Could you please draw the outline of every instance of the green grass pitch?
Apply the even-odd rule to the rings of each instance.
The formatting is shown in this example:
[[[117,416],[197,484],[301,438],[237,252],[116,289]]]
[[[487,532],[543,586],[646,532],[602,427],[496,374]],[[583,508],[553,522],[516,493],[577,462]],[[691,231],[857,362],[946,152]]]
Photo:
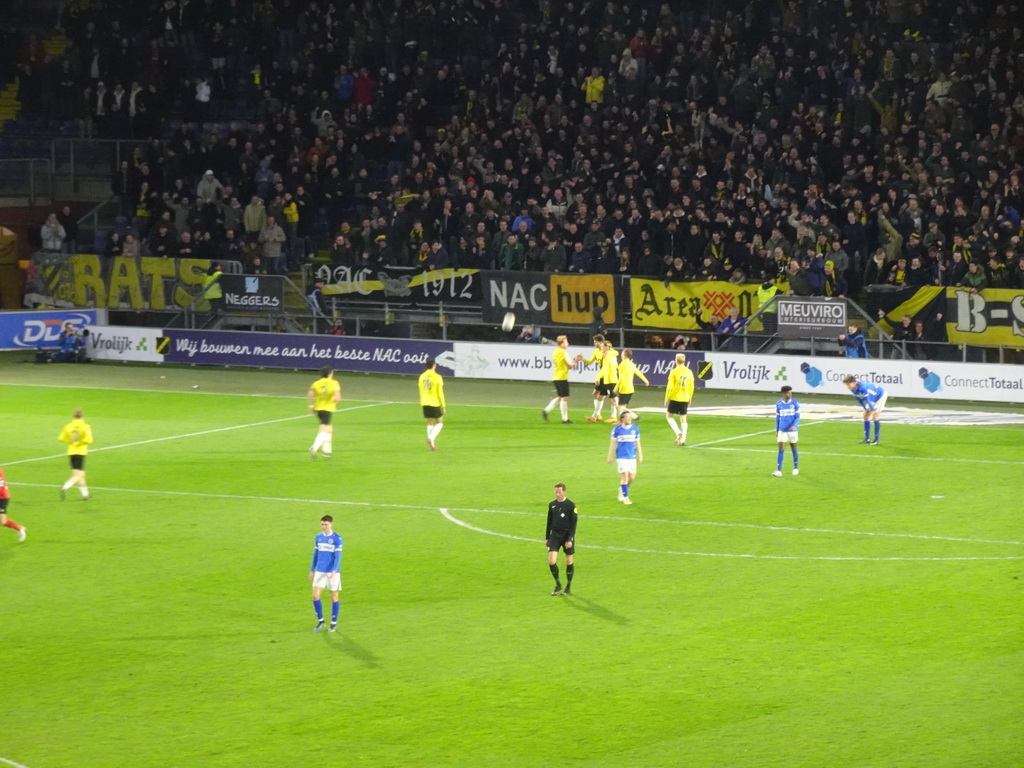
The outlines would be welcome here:
[[[640,423],[645,454],[629,507],[616,503],[617,479],[606,458],[610,426],[585,423],[590,392],[574,386],[574,427],[540,421],[549,385],[447,380],[449,411],[436,453],[429,452],[412,379],[341,374],[345,410],[335,418],[335,460],[309,462],[315,424],[304,408],[310,373],[115,366],[30,366],[0,360],[0,458],[13,494],[9,515],[29,530],[26,543],[0,528],[0,761],[32,768],[378,766],[707,766],[737,768],[852,766],[1007,767],[1024,765],[1024,622],[1021,612],[1023,427],[886,424],[879,447],[861,446],[855,401],[840,400],[851,420],[805,423],[801,429],[801,476],[774,478],[774,394],[698,394],[694,405],[762,404],[764,419],[694,414],[686,448],[677,448],[661,416],[648,413]],[[327,512],[345,539],[340,632],[316,634],[306,577],[319,518]],[[580,508],[575,596],[554,598],[542,544],[545,508],[559,480]],[[58,488],[69,472],[57,434],[75,406],[83,406],[97,438],[86,468],[94,499],[59,501]],[[657,407],[662,393],[643,389],[636,404]]]

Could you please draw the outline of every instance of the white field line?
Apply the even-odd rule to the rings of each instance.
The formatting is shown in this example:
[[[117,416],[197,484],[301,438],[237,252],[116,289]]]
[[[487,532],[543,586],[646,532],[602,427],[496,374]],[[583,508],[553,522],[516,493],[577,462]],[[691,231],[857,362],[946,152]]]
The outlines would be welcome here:
[[[287,399],[304,399],[304,396],[271,394],[204,391],[188,389],[157,389],[135,388],[115,388],[119,392],[133,392],[149,394],[179,394],[202,395],[229,397],[249,397]],[[39,384],[7,383],[0,381],[0,386],[33,388],[100,390],[109,391],[113,387],[63,385],[59,384]],[[489,403],[457,403],[458,407],[517,409],[531,411],[536,411],[536,406],[525,406]],[[418,398],[404,401],[389,401],[379,404],[419,405]],[[357,399],[345,400],[349,402],[376,402]],[[481,380],[463,379],[461,381],[479,381]],[[542,383],[540,382],[521,382],[525,383]]]
[[[720,439],[693,444],[687,447],[698,448],[753,437],[769,434],[776,434],[778,430],[771,429],[740,435],[733,436]],[[824,423],[828,423],[825,421],[809,421],[800,425],[801,429],[808,426]]]
[[[5,765],[12,766],[12,768],[28,768],[28,767],[20,763],[0,757],[0,763]]]
[[[60,384],[26,384],[18,382],[6,382],[0,381],[0,385],[10,387],[22,387],[34,389],[44,388],[51,389],[101,390],[105,391],[132,392],[150,394],[182,394],[232,397],[250,397],[284,399],[304,399],[304,395],[286,395],[262,393],[244,393],[195,390],[190,388],[186,389],[178,389],[164,388],[160,389],[138,388],[127,388],[104,386]],[[347,399],[348,402],[376,402],[360,399]],[[316,375],[313,371],[310,375]]]
[[[306,414],[257,422],[217,428],[126,443],[90,449],[89,454],[101,451],[106,451],[143,445],[206,435],[296,420],[310,418],[307,414]],[[63,453],[52,455],[5,462],[5,466],[62,458],[68,454]],[[350,411],[392,404],[389,402],[375,402],[369,404],[338,409],[336,412]]]
[[[856,561],[860,562],[873,561],[915,562],[920,561],[977,561],[1000,560],[1024,560],[1024,556],[962,556],[940,557],[906,557],[826,556],[764,555],[741,553],[724,553],[645,549],[587,544],[584,549],[592,549],[632,553],[722,558],[799,561]],[[452,523],[475,532],[502,538],[542,544],[543,540],[524,537],[489,530],[472,525],[452,516],[447,508],[438,508],[444,517]]]
[[[610,521],[752,529],[756,530],[890,538],[899,538],[1017,546],[1024,546],[1024,541],[998,540],[900,533],[872,532],[804,527],[796,527],[714,521],[700,521],[597,515],[579,515],[584,519]],[[429,504],[420,505],[288,497],[224,494],[219,493],[119,488],[90,485],[90,489],[118,493],[160,495],[246,501],[263,501],[281,503],[314,504],[411,510],[435,510],[440,508]],[[466,508],[446,507],[451,511],[473,513],[540,517],[546,513],[480,508]],[[15,482],[8,484],[16,486],[42,488],[58,488],[58,485],[38,483]],[[512,536],[529,542],[533,539]]]
[[[822,456],[846,458],[893,459],[913,461],[935,462],[1014,466],[1024,466],[1024,461],[995,460],[962,458],[958,457],[926,457],[891,455],[878,452],[876,447],[868,446],[865,453],[857,454],[812,451],[804,449],[800,451],[801,456]],[[726,447],[709,447],[705,450],[721,451],[767,453],[775,453],[777,448],[748,448]]]

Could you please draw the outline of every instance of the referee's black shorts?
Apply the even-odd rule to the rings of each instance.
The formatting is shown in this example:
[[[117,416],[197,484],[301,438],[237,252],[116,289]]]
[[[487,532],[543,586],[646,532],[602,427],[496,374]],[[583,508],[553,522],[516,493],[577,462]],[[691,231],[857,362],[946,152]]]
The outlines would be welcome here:
[[[571,541],[568,537],[568,533],[558,532],[553,532],[548,539],[548,552],[556,552],[560,549],[564,549],[566,555],[570,555],[574,554],[574,546],[565,546],[566,541]]]

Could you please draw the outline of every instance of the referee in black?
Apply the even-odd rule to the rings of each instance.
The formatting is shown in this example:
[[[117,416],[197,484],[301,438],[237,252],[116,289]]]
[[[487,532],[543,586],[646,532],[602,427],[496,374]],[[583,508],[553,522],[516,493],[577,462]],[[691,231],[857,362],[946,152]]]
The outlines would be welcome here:
[[[571,595],[571,586],[574,574],[573,558],[577,519],[576,505],[566,497],[566,487],[564,483],[558,483],[554,486],[555,500],[549,503],[546,529],[545,544],[548,549],[548,564],[556,586],[551,594],[555,596],[560,594]],[[559,548],[564,549],[566,564],[566,586],[563,593],[562,590],[557,562],[557,556]]]

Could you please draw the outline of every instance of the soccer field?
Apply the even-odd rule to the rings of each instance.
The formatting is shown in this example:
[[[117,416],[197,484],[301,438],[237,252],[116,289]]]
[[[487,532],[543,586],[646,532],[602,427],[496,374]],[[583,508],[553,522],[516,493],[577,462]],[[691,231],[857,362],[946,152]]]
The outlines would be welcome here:
[[[775,478],[774,389],[758,395],[697,392],[685,449],[653,409],[640,423],[644,455],[629,508],[616,502],[617,476],[606,460],[610,425],[586,423],[590,392],[574,385],[571,427],[540,420],[550,385],[447,380],[448,413],[436,454],[427,448],[414,379],[340,374],[344,400],[335,419],[334,460],[311,462],[307,451],[317,428],[304,403],[312,373],[115,366],[32,366],[0,358],[1,463],[13,493],[8,515],[28,528],[25,544],[0,527],[0,764],[31,768],[377,766],[710,766],[723,767],[906,766],[1000,768],[1024,765],[1024,624],[1022,617],[1024,436],[1021,407],[996,409],[1019,422],[954,425],[972,418],[940,414],[885,422],[880,447],[864,446],[855,401],[802,396],[801,475]],[[330,512],[345,543],[340,631],[315,634],[307,577],[319,517]],[[552,597],[543,538],[547,503],[560,480],[580,509],[573,597]],[[87,465],[92,500],[57,494],[69,471],[57,434],[79,405],[96,434]],[[660,389],[636,394],[639,407],[659,408]]]

